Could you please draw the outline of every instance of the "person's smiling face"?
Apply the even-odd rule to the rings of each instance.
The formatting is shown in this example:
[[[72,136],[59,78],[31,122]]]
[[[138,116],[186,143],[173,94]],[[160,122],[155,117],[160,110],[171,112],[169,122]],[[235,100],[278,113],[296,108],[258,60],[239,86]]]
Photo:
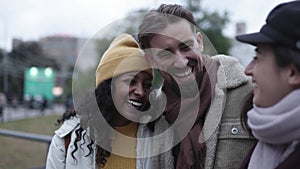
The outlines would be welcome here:
[[[280,67],[276,64],[274,50],[270,45],[262,44],[258,44],[256,50],[256,55],[246,68],[244,73],[247,75],[252,76],[252,80],[254,84],[254,88],[253,90],[254,96],[253,101],[255,105],[262,107],[268,107],[274,105],[294,89],[289,85],[288,80],[290,74],[289,67],[283,68]]]
[[[154,67],[166,72],[177,82],[178,86],[181,86],[185,88],[187,93],[197,93],[193,91],[198,89],[195,85],[195,80],[198,72],[201,70],[200,65],[201,59],[200,59],[202,48],[202,36],[192,31],[190,24],[187,22],[181,21],[170,24],[158,34],[154,35],[150,42],[151,51],[149,55],[146,55],[151,64],[155,66]],[[166,80],[170,79],[167,74],[163,76]]]
[[[128,120],[137,122],[139,117],[139,113],[145,109],[149,104],[148,96],[149,96],[152,78],[149,74],[143,71],[141,72],[134,72],[126,73],[117,77],[113,79],[112,88],[113,88],[112,92],[112,96],[114,101],[115,106],[120,114]]]

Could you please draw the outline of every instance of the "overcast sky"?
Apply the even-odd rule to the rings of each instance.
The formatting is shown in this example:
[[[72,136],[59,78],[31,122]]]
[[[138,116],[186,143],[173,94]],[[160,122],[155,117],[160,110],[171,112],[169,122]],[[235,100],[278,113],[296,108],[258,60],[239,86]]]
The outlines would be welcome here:
[[[161,3],[172,3],[184,4],[184,0],[0,0],[0,47],[9,50],[11,49],[11,42],[12,38],[18,38],[22,40],[37,40],[43,37],[51,35],[60,34],[81,37],[90,37],[103,27],[117,20],[122,18],[131,11],[142,8],[146,8],[148,9],[157,7]],[[210,11],[228,11],[231,22],[224,31],[225,34],[230,37],[234,37],[235,25],[236,22],[244,21],[247,25],[246,32],[258,31],[265,21],[265,19],[269,11],[278,4],[287,1],[279,0],[202,0],[201,5]]]

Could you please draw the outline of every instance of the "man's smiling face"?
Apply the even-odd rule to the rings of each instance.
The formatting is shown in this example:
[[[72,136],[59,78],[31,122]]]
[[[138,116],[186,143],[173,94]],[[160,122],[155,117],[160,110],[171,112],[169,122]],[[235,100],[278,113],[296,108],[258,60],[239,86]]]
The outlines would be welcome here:
[[[197,73],[201,70],[200,66],[201,62],[202,38],[200,34],[198,35],[192,31],[190,24],[187,22],[181,21],[170,24],[164,29],[160,33],[162,34],[155,34],[152,38],[150,42],[151,51],[147,58],[155,68],[156,68],[168,73],[162,73],[165,79],[170,81],[171,80],[170,76],[175,80],[178,86],[183,87],[182,89],[184,93],[186,92],[191,94],[195,93],[198,89],[196,81],[196,77]]]

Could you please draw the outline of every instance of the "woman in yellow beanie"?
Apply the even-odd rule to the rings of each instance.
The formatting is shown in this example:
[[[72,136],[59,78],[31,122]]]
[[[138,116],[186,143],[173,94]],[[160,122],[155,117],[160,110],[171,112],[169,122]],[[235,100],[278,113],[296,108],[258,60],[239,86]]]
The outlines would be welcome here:
[[[152,71],[144,57],[143,51],[139,49],[138,44],[132,36],[127,34],[122,34],[113,40],[109,47],[103,55],[96,71],[96,84],[95,95],[100,112],[108,124],[117,132],[129,137],[137,138],[138,129],[140,125],[139,121],[141,113],[150,107],[148,98],[150,91],[152,76]],[[124,169],[131,168],[131,169],[145,167],[150,169],[151,163],[147,160],[142,163],[137,162],[137,158],[136,142],[132,141],[127,141],[121,137],[114,135],[107,131],[105,136],[109,148],[96,144],[96,140],[91,139],[86,130],[81,125],[79,118],[74,111],[67,114],[62,119],[63,125],[56,131],[49,148],[46,167],[47,169],[58,168],[70,168],[74,169],[91,168]],[[124,153],[115,154],[113,151],[117,149]]]

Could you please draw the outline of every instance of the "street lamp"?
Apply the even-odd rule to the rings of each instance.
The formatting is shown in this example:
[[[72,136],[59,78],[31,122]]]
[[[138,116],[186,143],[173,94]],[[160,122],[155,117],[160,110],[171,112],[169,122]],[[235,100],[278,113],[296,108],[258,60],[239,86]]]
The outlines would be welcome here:
[[[7,68],[8,64],[7,51],[5,51],[5,48],[2,53],[3,57],[3,67],[2,65],[3,71],[3,91],[6,95],[8,91],[8,75],[7,70],[8,70]]]
[[[7,39],[6,40],[7,36],[7,24],[6,20],[2,18],[3,28],[3,48],[2,52],[3,58],[3,67],[2,65],[3,71],[3,91],[6,95],[8,92],[8,75],[7,71],[8,69],[6,68],[8,64],[8,60],[6,48],[7,44],[6,45]]]

